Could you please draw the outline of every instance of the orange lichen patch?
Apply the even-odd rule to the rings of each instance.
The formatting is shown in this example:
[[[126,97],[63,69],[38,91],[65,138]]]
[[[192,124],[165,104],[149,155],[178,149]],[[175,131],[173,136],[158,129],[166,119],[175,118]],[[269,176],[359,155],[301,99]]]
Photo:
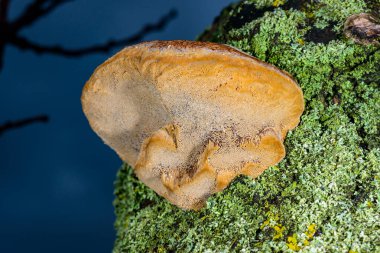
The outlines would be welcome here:
[[[198,209],[203,206],[208,196],[225,188],[237,176],[241,174],[257,177],[267,168],[279,162],[285,155],[283,141],[288,131],[297,125],[304,108],[303,93],[294,80],[286,73],[229,46],[212,43],[184,41],[155,41],[140,44],[126,48],[97,68],[83,90],[82,97],[83,109],[92,127],[105,143],[112,147],[124,161],[133,166],[136,174],[140,180],[174,204],[184,209]]]

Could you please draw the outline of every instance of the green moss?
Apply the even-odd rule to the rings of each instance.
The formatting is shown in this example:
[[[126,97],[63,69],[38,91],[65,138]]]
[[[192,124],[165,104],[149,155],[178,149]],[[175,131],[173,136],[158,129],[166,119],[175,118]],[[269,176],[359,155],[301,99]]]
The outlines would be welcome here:
[[[239,177],[224,191],[213,196],[207,201],[207,206],[198,212],[180,210],[157,195],[137,180],[128,166],[123,166],[119,172],[115,187],[115,198],[117,239],[114,252],[259,252],[380,252],[380,91],[380,49],[373,46],[357,45],[343,36],[342,25],[347,16],[377,5],[370,1],[356,0],[336,0],[304,1],[296,7],[288,1],[276,8],[271,1],[250,1],[236,4],[223,11],[221,16],[212,27],[198,38],[227,43],[286,70],[296,78],[304,92],[306,107],[299,126],[288,134],[285,142],[287,154],[284,160],[276,166],[269,168],[256,181],[246,177]],[[257,16],[249,14],[262,8],[268,10]],[[239,13],[248,13],[245,17],[236,24]],[[325,37],[322,43],[318,43],[318,32]],[[236,19],[232,25],[230,18]]]

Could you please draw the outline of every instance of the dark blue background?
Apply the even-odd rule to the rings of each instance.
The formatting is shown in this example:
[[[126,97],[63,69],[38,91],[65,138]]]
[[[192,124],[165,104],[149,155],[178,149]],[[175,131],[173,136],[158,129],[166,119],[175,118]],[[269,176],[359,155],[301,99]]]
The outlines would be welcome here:
[[[0,252],[111,252],[115,233],[113,228],[114,216],[112,203],[113,199],[113,183],[121,161],[112,150],[103,144],[90,128],[81,110],[80,97],[82,87],[95,68],[119,49],[107,55],[98,54],[72,59],[48,55],[39,56],[31,52],[23,52],[11,47],[6,47],[5,65],[0,75],[0,122],[27,117],[46,112],[52,120],[47,124],[36,124],[8,132],[0,137]],[[23,34],[35,41],[46,44],[60,44],[72,48],[100,43],[110,38],[120,38],[138,31],[144,24],[155,21],[172,8],[177,8],[179,16],[168,25],[164,31],[148,35],[143,40],[152,40],[193,39],[207,27],[219,13],[232,0],[164,0],[154,1],[143,0],[135,1],[77,0],[64,5],[23,32]],[[22,0],[12,0],[10,17],[17,17],[30,1]]]

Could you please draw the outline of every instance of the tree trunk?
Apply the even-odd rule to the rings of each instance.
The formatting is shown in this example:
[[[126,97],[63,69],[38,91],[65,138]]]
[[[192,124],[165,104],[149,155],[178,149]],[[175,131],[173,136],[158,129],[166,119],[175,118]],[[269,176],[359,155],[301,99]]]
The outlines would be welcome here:
[[[290,73],[298,82],[304,92],[305,110],[299,126],[289,133],[285,141],[287,156],[279,164],[268,169],[255,180],[243,176],[238,178],[224,191],[210,197],[206,207],[197,212],[181,210],[155,194],[136,179],[131,168],[126,165],[120,169],[115,186],[115,198],[117,238],[113,252],[290,252],[294,251],[311,252],[380,252],[380,91],[380,50],[378,37],[367,38],[365,33],[350,33],[360,39],[345,36],[345,22],[350,15],[364,13],[379,16],[380,4],[378,0],[273,0],[246,0],[225,8],[211,27],[200,36],[199,40],[219,42],[233,46]]]

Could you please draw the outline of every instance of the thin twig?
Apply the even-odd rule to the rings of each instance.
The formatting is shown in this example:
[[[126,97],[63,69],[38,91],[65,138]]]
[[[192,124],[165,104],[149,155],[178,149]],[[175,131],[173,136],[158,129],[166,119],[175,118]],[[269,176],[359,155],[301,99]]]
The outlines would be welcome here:
[[[26,126],[30,124],[39,122],[46,123],[49,121],[49,117],[48,116],[43,114],[44,115],[38,115],[31,117],[23,119],[12,121],[5,122],[4,124],[0,125],[0,135],[1,135],[5,132],[10,130]]]
[[[6,23],[7,21],[7,16],[9,5],[9,0],[0,0],[0,24],[2,23]]]
[[[75,49],[67,49],[60,45],[52,46],[39,44],[21,36],[17,36],[11,40],[12,44],[22,50],[27,50],[32,51],[39,54],[52,54],[64,56],[69,57],[78,57],[94,53],[98,53],[102,52],[105,53],[115,48],[123,46],[141,41],[144,36],[148,34],[153,32],[162,30],[170,21],[176,17],[177,11],[173,9],[163,16],[156,23],[152,24],[148,24],[143,27],[136,33],[131,36],[126,37],[118,40],[110,40],[104,43],[87,47]]]
[[[9,2],[11,1],[7,0],[0,0],[0,70],[2,69],[3,65],[3,57],[5,49],[6,41],[5,43],[6,38],[6,34],[8,29],[8,24],[7,17],[8,19]]]
[[[18,31],[31,25],[38,20],[48,14],[49,14],[55,9],[61,5],[70,1],[66,0],[35,0],[30,4],[29,4],[22,14],[14,21],[10,23],[12,30],[17,31]]]
[[[103,43],[76,49],[70,49],[60,45],[44,45],[33,41],[20,35],[19,30],[30,25],[41,17],[46,15],[62,4],[71,1],[69,0],[34,0],[26,9],[22,15],[13,22],[9,23],[6,16],[8,9],[9,0],[0,0],[0,5],[1,9],[0,14],[0,27],[0,72],[3,66],[4,51],[7,45],[12,45],[22,50],[31,51],[40,54],[51,54],[69,57],[78,57],[95,53],[106,53],[115,48],[126,46],[141,41],[147,34],[163,30],[171,20],[173,20],[177,15],[177,11],[173,9],[163,16],[155,23],[147,24],[134,34],[117,40],[109,40]]]

